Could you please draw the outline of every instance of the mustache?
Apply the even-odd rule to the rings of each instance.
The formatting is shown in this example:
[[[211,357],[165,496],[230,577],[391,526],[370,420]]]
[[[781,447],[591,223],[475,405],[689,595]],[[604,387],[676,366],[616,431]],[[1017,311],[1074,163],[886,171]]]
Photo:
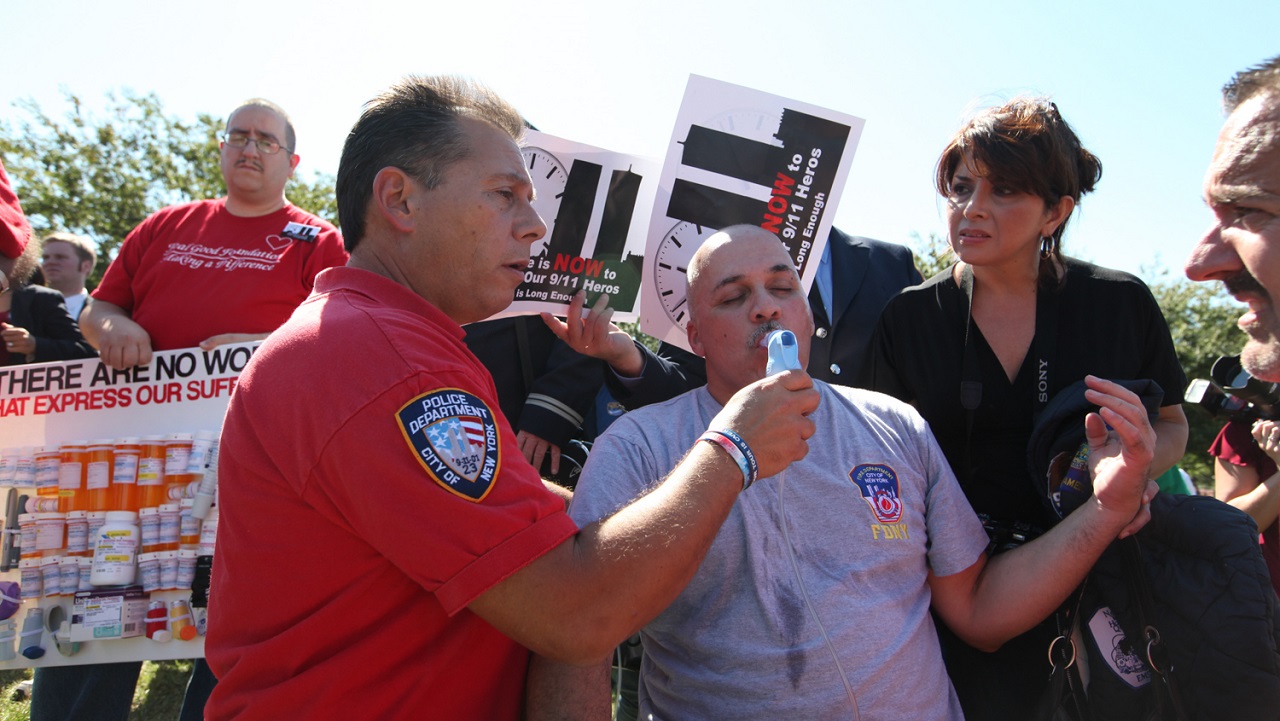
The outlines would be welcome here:
[[[753,332],[747,345],[749,349],[754,349],[760,347],[762,342],[771,331],[784,329],[776,320],[769,320],[756,328]]]
[[[1269,293],[1247,270],[1243,270],[1223,280],[1223,284],[1227,291],[1233,295],[1246,294],[1260,295],[1270,301]]]

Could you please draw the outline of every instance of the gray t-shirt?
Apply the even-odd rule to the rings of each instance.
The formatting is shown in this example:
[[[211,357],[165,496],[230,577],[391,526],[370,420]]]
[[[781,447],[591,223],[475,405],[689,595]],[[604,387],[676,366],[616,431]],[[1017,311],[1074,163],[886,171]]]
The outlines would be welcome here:
[[[642,718],[667,719],[963,719],[960,707],[944,669],[931,617],[927,573],[949,576],[973,565],[988,541],[923,420],[908,406],[885,395],[815,382],[822,395],[807,456],[777,476],[759,480],[739,498],[692,581],[678,598],[642,631],[645,653],[640,690]],[[624,415],[596,442],[580,480],[569,514],[581,526],[608,516],[649,489],[674,468],[721,407],[704,388]],[[850,692],[857,701],[857,714],[851,709]]]

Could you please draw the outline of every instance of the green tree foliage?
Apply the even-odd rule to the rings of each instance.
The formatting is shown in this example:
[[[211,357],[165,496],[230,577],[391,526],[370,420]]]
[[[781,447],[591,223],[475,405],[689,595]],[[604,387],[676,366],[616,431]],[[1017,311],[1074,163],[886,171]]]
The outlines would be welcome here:
[[[286,195],[291,203],[326,220],[335,225],[339,225],[335,188],[335,178],[329,174],[316,173],[308,183],[295,176],[286,187]]]
[[[651,351],[657,353],[660,345],[660,341],[654,337],[642,332],[638,322],[618,322],[617,325]]]
[[[91,277],[91,287],[97,282],[118,245],[130,231],[150,213],[171,204],[222,196],[225,190],[219,163],[218,139],[224,120],[204,113],[189,121],[166,113],[155,93],[141,95],[128,91],[107,94],[105,111],[93,113],[79,97],[66,90],[62,91],[67,108],[61,115],[48,113],[32,100],[17,101],[18,120],[0,123],[0,154],[37,236],[60,229],[89,236],[99,245],[99,263]],[[285,192],[296,205],[337,223],[332,176],[317,173],[310,181],[295,179]]]
[[[916,233],[911,233],[912,241],[909,245],[915,257],[915,263],[923,278],[927,279],[948,268],[955,261],[955,257],[946,238],[934,233],[930,233],[927,239]]]
[[[1157,273],[1150,287],[1165,316],[1181,363],[1188,379],[1209,378],[1212,364],[1219,356],[1239,354],[1246,337],[1235,324],[1242,311],[1218,283],[1197,283],[1188,280],[1180,274],[1174,275],[1167,270]],[[1226,420],[1222,417],[1214,417],[1198,406],[1186,404],[1184,408],[1189,424],[1187,452],[1180,465],[1189,473],[1200,488],[1209,489],[1213,484],[1213,458],[1208,455],[1207,449]]]

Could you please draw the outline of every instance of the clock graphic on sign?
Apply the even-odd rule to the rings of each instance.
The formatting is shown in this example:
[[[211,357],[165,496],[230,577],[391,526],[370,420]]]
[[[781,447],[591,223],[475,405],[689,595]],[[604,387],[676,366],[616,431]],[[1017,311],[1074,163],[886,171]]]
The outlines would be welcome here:
[[[521,151],[535,189],[535,200],[531,204],[547,226],[547,232],[531,251],[531,255],[538,255],[552,236],[560,202],[565,190],[568,178],[568,173],[563,164],[557,157],[548,151],[538,147],[526,146]]]
[[[779,130],[780,116],[759,110],[747,109],[736,109],[719,113],[707,120],[706,125],[730,134],[775,145],[781,145],[773,135]]]
[[[654,260],[654,281],[661,304],[671,322],[683,330],[686,328],[688,316],[687,289],[687,269],[694,254],[704,241],[717,230],[681,221],[664,235],[658,245]]]
[[[701,244],[718,229],[686,221],[678,222],[659,242],[655,253],[653,278],[660,302],[670,321],[682,330],[686,329],[688,314],[687,291],[687,268],[692,257]],[[773,135],[778,130],[779,120],[777,115],[751,109],[736,109],[719,113],[702,122],[703,127],[711,128],[741,138],[775,145],[779,144]]]

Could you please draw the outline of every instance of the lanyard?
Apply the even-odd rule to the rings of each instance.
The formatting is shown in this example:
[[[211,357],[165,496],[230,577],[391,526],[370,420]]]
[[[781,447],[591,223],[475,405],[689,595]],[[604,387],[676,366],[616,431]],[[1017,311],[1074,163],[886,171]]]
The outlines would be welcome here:
[[[961,406],[966,410],[966,436],[964,466],[966,478],[961,480],[962,486],[967,486],[973,470],[971,457],[973,428],[976,411],[981,406],[983,387],[977,348],[971,337],[977,328],[973,318],[973,293],[974,279],[972,269],[967,263],[961,270],[960,288],[966,297],[967,308],[960,389]],[[1036,297],[1036,318],[1031,350],[1036,375],[1035,383],[1033,423],[1050,399],[1050,377],[1056,352],[1058,312],[1056,302],[1049,296],[1056,295],[1056,291],[1038,287]]]

